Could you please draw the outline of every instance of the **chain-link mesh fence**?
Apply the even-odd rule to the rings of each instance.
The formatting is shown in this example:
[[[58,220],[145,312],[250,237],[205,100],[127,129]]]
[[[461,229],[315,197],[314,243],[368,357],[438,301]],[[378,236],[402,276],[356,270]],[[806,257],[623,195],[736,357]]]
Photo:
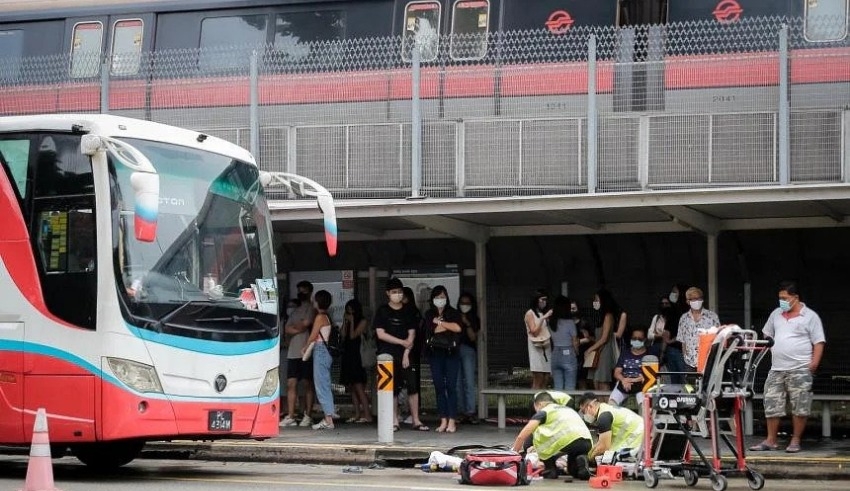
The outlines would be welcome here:
[[[534,195],[782,183],[783,167],[791,182],[833,182],[847,180],[842,159],[850,99],[850,43],[836,34],[846,20],[774,18],[747,18],[728,24],[706,21],[622,28],[577,26],[558,36],[544,30],[441,37],[421,46],[419,102],[415,103],[411,59],[415,41],[398,37],[300,43],[290,46],[232,46],[105,57],[86,53],[23,59],[0,58],[0,113],[7,115],[52,112],[108,112],[196,129],[252,149],[262,169],[296,172],[317,180],[340,197],[411,196],[414,152],[421,152],[422,195],[448,197]],[[413,144],[413,114],[421,116],[421,147]],[[588,47],[593,37],[595,57]]]

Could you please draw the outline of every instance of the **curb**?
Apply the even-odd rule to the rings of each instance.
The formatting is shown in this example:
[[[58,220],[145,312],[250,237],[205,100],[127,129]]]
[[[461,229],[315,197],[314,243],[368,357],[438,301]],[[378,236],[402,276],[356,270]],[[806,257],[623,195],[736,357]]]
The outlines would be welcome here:
[[[433,447],[408,447],[374,444],[293,444],[269,443],[265,444],[230,442],[202,443],[192,442],[159,442],[147,444],[140,458],[152,459],[201,460],[241,462],[292,463],[323,465],[367,465],[377,461],[382,461],[391,467],[412,467],[411,462],[426,462],[432,451],[445,449]],[[850,458],[838,457],[758,457],[748,458],[748,464],[769,479],[813,479],[850,480]]]

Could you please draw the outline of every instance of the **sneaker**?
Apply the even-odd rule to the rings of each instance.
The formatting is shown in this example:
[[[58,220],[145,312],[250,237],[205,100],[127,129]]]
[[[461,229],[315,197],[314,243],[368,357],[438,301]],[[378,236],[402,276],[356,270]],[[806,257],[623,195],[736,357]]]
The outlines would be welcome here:
[[[312,425],[312,430],[317,430],[334,429],[334,427],[333,423],[327,423],[323,418],[319,423]]]
[[[309,427],[313,425],[312,419],[309,415],[305,414],[304,416],[298,425],[298,426],[303,427]]]
[[[290,427],[297,426],[298,422],[293,418],[289,416],[287,416],[280,422],[279,426],[282,427]]]

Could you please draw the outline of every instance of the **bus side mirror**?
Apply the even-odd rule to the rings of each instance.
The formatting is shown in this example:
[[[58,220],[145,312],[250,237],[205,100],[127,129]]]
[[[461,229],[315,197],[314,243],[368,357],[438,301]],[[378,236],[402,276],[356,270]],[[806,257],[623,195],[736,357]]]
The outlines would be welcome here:
[[[153,242],[156,237],[159,197],[159,175],[142,172],[133,172],[130,178],[131,184],[134,190],[134,234],[136,239],[143,242]]]

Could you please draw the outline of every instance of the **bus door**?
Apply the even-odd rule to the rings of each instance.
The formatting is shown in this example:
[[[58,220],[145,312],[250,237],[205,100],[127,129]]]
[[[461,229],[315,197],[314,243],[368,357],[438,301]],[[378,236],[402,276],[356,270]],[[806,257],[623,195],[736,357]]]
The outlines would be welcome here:
[[[614,111],[645,111],[664,110],[664,30],[663,25],[667,22],[668,0],[618,0],[618,14],[617,19],[618,31],[614,85]]]
[[[23,415],[20,409],[23,407],[23,352],[21,348],[24,337],[24,324],[16,314],[0,314],[0,400],[4,400],[4,404],[0,404],[0,441],[8,443],[25,443],[23,428]]]

